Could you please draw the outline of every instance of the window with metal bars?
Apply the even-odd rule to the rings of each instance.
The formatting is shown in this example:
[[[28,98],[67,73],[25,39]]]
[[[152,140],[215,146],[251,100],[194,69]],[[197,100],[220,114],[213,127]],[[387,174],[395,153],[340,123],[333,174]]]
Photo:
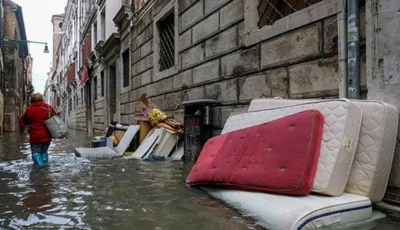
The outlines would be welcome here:
[[[129,83],[130,71],[129,65],[130,67],[129,58],[129,49],[125,50],[122,55],[123,63],[123,87],[128,87],[130,82]]]
[[[175,22],[174,11],[171,11],[167,16],[157,22],[157,26],[159,31],[160,44],[159,53],[160,56],[159,61],[159,72],[172,68],[175,64]]]
[[[319,2],[325,1],[323,0],[259,0],[258,13],[259,11],[259,21],[258,26],[261,28],[267,25],[273,25],[276,21],[289,15],[295,12],[299,11]]]

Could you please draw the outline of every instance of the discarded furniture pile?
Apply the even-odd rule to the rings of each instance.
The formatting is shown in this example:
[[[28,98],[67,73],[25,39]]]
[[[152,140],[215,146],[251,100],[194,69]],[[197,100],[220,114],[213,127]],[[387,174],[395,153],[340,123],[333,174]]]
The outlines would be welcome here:
[[[90,158],[108,158],[123,157],[127,159],[140,159],[148,161],[154,161],[163,160],[167,158],[174,160],[181,160],[184,154],[181,138],[183,133],[183,125],[167,115],[154,104],[146,98],[146,94],[143,94],[140,101],[136,107],[135,118],[138,124],[133,125],[119,124],[113,121],[109,126],[104,136],[97,137],[93,140],[91,148],[85,148],[81,147],[74,150],[77,157]]]
[[[222,200],[249,216],[268,229],[310,229],[327,228],[350,229],[361,226],[365,229],[386,215],[372,209],[372,204],[382,200],[387,186],[395,148],[398,125],[398,110],[393,106],[377,101],[364,101],[341,99],[323,100],[253,99],[248,112],[229,116],[221,135],[209,139],[186,180],[187,185],[202,188],[212,196]]]

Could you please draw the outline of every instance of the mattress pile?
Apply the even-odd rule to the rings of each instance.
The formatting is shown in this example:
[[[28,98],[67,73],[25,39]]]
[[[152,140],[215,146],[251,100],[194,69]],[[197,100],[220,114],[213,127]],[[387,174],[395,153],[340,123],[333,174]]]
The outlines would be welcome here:
[[[361,117],[361,126],[358,133],[355,151],[350,169],[344,179],[342,179],[342,184],[346,183],[344,189],[336,195],[340,195],[344,192],[365,196],[370,198],[372,202],[380,202],[384,196],[389,178],[390,168],[392,164],[398,127],[398,111],[396,107],[379,101],[371,101],[345,100],[360,109],[362,113]],[[265,110],[280,110],[289,107],[302,107],[308,104],[335,103],[339,103],[344,100],[327,100],[323,101],[315,100],[293,100],[271,99],[254,99],[249,106],[249,112],[261,112]],[[325,164],[320,161],[322,163],[321,168],[325,168]]]
[[[294,100],[272,99],[256,99],[251,102],[248,112],[229,117],[220,136],[213,139],[203,149],[198,161],[187,178],[187,184],[206,186],[209,194],[228,203],[238,209],[251,215],[270,229],[311,229],[340,226],[350,223],[364,222],[373,219],[372,203],[381,201],[385,192],[389,176],[397,136],[398,112],[395,107],[378,101],[362,101],[341,99],[329,100]],[[250,183],[260,184],[260,178],[271,178],[270,174],[276,166],[271,159],[290,163],[289,155],[304,154],[303,146],[296,151],[290,148],[280,150],[279,155],[270,156],[265,150],[268,146],[277,144],[280,140],[289,145],[299,142],[306,143],[308,139],[295,139],[285,133],[284,124],[264,133],[267,137],[260,138],[256,129],[269,123],[271,128],[280,121],[295,117],[302,113],[307,113],[317,110],[323,117],[323,126],[320,140],[314,138],[311,142],[319,142],[319,148],[315,176],[306,176],[312,183],[309,192],[286,193],[282,190],[271,189],[278,185],[294,186],[293,173],[274,173],[280,180],[275,185],[263,183],[264,190],[259,189],[254,192],[246,191]],[[245,174],[245,169],[239,170],[244,158],[247,168],[262,164],[264,168],[260,167],[251,174]],[[298,161],[297,170],[313,164],[306,160]],[[232,143],[226,140],[246,134],[246,141],[237,140]],[[218,143],[223,147],[209,148],[210,143]],[[218,158],[225,163],[217,165],[213,160]],[[238,148],[245,144],[252,145],[250,149]],[[304,195],[297,197],[279,194]],[[280,216],[289,215],[288,220]],[[241,178],[239,185],[237,179]],[[243,152],[238,154],[238,149]],[[242,179],[247,177],[252,179]]]

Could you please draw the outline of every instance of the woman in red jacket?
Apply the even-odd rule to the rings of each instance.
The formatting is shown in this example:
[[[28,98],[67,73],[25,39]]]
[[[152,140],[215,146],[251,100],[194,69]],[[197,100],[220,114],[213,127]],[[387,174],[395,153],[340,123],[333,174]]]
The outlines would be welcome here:
[[[30,143],[31,147],[32,154],[32,158],[35,164],[42,166],[48,162],[48,155],[47,151],[51,143],[52,138],[44,122],[51,117],[56,113],[52,107],[43,101],[43,95],[39,93],[31,95],[31,105],[27,109],[23,117],[25,124],[29,126]]]

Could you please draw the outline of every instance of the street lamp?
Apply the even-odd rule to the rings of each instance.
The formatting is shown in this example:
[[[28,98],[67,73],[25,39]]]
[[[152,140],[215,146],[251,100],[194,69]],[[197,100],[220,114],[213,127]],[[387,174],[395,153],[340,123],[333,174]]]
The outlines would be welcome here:
[[[1,40],[5,42],[16,43],[30,43],[43,44],[45,45],[44,52],[45,53],[49,53],[49,51],[48,47],[47,42],[30,41],[26,40],[22,40],[12,39],[4,38]]]
[[[47,43],[45,44],[44,53],[49,53],[48,47]]]

